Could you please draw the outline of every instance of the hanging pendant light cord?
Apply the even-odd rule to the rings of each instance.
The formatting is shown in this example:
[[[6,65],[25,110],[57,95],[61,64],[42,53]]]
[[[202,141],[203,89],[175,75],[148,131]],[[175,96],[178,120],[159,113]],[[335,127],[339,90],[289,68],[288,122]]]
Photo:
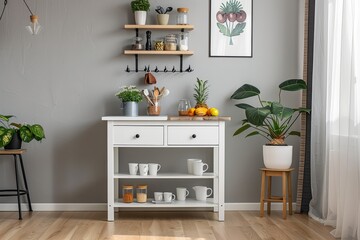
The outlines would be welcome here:
[[[30,8],[25,0],[23,0],[23,1],[31,14],[32,15],[34,15]]]
[[[4,4],[3,9],[0,16],[0,22],[2,18],[7,4],[7,0],[4,0]]]

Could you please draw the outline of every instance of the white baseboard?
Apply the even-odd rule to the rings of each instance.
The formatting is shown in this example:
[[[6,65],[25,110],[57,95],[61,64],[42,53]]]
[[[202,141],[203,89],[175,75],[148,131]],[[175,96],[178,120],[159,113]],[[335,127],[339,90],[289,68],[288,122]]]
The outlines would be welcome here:
[[[107,203],[33,203],[32,205],[33,211],[107,211]],[[260,203],[225,203],[225,211],[258,211],[260,208]],[[17,203],[0,203],[0,211],[18,211],[18,207]],[[272,203],[272,210],[282,210],[282,203]],[[21,206],[22,210],[28,211],[28,205],[24,203]],[[293,203],[293,210],[296,206],[296,203]],[[266,203],[265,208],[266,210]]]

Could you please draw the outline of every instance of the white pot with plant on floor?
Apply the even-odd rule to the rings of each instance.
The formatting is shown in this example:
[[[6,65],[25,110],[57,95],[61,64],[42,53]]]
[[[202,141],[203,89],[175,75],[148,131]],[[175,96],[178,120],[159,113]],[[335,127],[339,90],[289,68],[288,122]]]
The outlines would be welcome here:
[[[150,4],[148,0],[135,0],[131,2],[131,7],[135,17],[135,24],[140,25],[144,25],[146,24],[147,10],[148,12],[150,8]]]
[[[239,100],[255,96],[257,96],[259,101],[260,107],[254,107],[245,103],[236,104],[236,106],[244,110],[246,118],[242,121],[242,125],[234,134],[234,136],[244,133],[249,129],[254,130],[246,133],[248,134],[244,137],[259,135],[270,141],[267,144],[263,145],[263,159],[266,168],[277,169],[286,169],[291,168],[293,147],[286,144],[285,139],[290,136],[300,136],[300,132],[296,131],[290,131],[296,121],[302,113],[309,114],[311,109],[285,107],[281,101],[281,91],[299,91],[307,88],[306,82],[300,79],[291,79],[285,81],[279,85],[280,92],[278,101],[266,101],[260,98],[260,89],[248,84],[245,84],[236,90],[231,97],[231,99]]]
[[[138,116],[138,103],[142,101],[142,94],[140,90],[135,86],[123,86],[120,90],[116,95],[118,98],[122,100],[123,108],[123,115],[125,116],[129,116],[134,117]]]

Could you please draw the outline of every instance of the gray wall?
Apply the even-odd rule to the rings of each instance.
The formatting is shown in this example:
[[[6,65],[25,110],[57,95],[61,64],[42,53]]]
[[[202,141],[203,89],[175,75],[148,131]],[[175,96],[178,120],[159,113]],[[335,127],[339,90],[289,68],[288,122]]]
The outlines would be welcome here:
[[[0,24],[0,114],[15,114],[19,122],[41,123],[46,131],[46,139],[41,143],[33,142],[24,146],[29,150],[24,157],[33,203],[98,203],[106,201],[106,124],[100,120],[103,115],[120,115],[119,101],[114,95],[122,85],[136,84],[141,88],[148,87],[143,84],[143,73],[128,73],[124,71],[127,65],[133,67],[135,58],[121,54],[131,43],[135,31],[122,29],[124,24],[133,22],[128,1],[110,0],[97,1],[81,0],[37,0],[28,3],[40,17],[40,22],[44,28],[40,35],[35,37],[28,34],[25,30],[29,15],[22,1],[9,1],[4,17]],[[151,0],[152,11],[157,4],[176,7],[190,7],[190,22],[195,25],[195,30],[190,33],[190,48],[196,52],[193,56],[184,58],[186,67],[190,64],[196,70],[192,73],[156,74],[159,86],[167,86],[172,94],[162,102],[163,114],[176,114],[178,99],[191,98],[196,77],[209,80],[211,87],[209,105],[218,107],[223,115],[231,116],[233,120],[227,123],[226,136],[226,202],[259,202],[260,179],[258,168],[263,166],[260,146],[265,143],[263,139],[253,138],[245,140],[241,137],[232,137],[243,116],[228,97],[242,84],[249,83],[260,87],[264,98],[275,99],[278,93],[277,85],[285,79],[302,76],[299,72],[298,34],[298,0],[276,0],[270,1],[254,0],[253,23],[253,58],[209,58],[209,0],[187,1],[183,0],[171,1]],[[151,156],[151,161],[170,161],[173,166],[182,167],[187,157],[201,157],[210,162],[211,150],[165,150],[154,151],[144,148],[141,153]],[[14,185],[12,163],[2,158],[0,162],[0,187]],[[171,67],[178,64],[178,57],[141,57],[140,66],[147,64]],[[127,149],[122,152],[122,156],[140,161],[148,161],[139,152],[133,153]],[[300,101],[300,94],[295,93],[284,97],[289,104],[296,108]],[[299,140],[292,138],[289,143],[295,145],[295,158],[293,166],[297,167]],[[166,184],[159,187],[172,190],[181,183],[174,181],[171,185]],[[155,14],[151,11],[150,21],[155,21]],[[293,180],[295,195],[296,174]],[[140,110],[145,114],[145,103]],[[174,23],[175,19],[174,13],[170,21]]]

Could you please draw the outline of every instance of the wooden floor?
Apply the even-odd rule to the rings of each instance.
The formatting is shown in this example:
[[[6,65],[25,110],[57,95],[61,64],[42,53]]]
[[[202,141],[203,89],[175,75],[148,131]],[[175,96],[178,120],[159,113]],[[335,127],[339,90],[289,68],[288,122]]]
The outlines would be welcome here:
[[[300,215],[296,214],[288,217],[286,221],[282,219],[280,211],[273,211],[271,216],[260,218],[258,211],[227,211],[225,216],[226,222],[218,222],[216,213],[206,212],[123,212],[118,215],[115,222],[106,222],[106,212],[36,212],[30,213],[24,212],[24,219],[19,222],[17,212],[0,212],[0,240],[13,239],[27,240],[57,239],[61,240],[72,239],[110,239],[115,240],[130,239],[193,240],[224,239],[228,240],[255,239],[274,239],[278,240],[287,239],[297,240],[314,239],[319,240],[326,239],[334,239],[330,234],[331,228],[323,226],[311,219],[306,215]]]

